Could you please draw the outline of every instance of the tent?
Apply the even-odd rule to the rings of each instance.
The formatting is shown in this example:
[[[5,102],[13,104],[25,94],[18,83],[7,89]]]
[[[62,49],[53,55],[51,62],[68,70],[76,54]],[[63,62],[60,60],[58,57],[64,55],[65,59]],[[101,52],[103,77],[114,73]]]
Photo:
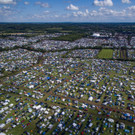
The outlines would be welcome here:
[[[47,76],[47,80],[50,80],[52,78],[48,77]]]
[[[0,128],[1,130],[4,126],[5,128],[5,124],[3,123],[1,125],[0,123]]]
[[[0,135],[6,135],[6,134],[1,132]]]
[[[93,97],[91,95],[88,99],[89,101],[93,101]]]

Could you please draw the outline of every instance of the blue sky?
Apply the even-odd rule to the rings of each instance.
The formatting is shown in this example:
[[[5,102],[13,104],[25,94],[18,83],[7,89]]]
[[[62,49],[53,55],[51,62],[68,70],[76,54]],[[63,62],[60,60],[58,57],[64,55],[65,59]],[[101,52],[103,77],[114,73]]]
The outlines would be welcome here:
[[[135,22],[135,0],[0,0],[0,22]]]

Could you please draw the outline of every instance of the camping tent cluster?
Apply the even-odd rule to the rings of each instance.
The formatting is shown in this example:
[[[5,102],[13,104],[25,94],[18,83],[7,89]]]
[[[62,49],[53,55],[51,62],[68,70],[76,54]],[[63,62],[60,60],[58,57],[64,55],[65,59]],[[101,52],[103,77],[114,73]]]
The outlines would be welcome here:
[[[77,40],[73,42],[65,41],[60,41],[50,40],[50,38],[54,37],[58,37],[62,35],[68,35],[65,33],[55,33],[53,34],[39,35],[37,36],[26,38],[22,36],[17,35],[19,36],[14,35],[10,36],[9,37],[4,39],[0,39],[0,47],[3,48],[12,48],[16,46],[22,47],[23,46],[28,45],[32,48],[36,49],[53,50],[70,49],[71,49],[75,47],[91,47],[103,45],[106,47],[125,47],[129,48],[133,47],[134,48],[135,39],[134,35],[131,39],[130,44],[128,44],[127,36],[123,35],[119,35],[116,32],[114,36],[110,35],[110,33],[105,33],[106,36],[98,37],[93,38],[93,37],[86,38],[82,38]],[[29,34],[27,33],[26,33],[27,36]],[[24,35],[26,34],[25,33],[23,34]]]
[[[18,35],[16,34],[13,35],[12,33],[12,36],[7,36],[7,38],[0,38],[0,48],[6,49],[4,48],[6,48],[21,47],[32,43],[36,43],[46,38],[46,39],[54,37],[57,37],[61,35],[61,33],[48,34],[44,35],[38,35],[33,37],[25,38],[25,35],[32,34],[30,33],[24,33],[24,35],[23,33],[24,37],[22,36],[18,36],[20,35],[16,36]]]
[[[19,49],[19,52],[13,51],[9,51],[9,54],[4,52],[0,54],[4,62],[13,61],[18,60],[19,69],[22,69],[21,65],[25,64],[29,68],[25,68],[7,77],[2,78],[0,82],[0,120],[1,118],[0,127],[0,132],[10,134],[17,134],[16,131],[20,134],[33,134],[34,131],[37,134],[53,134],[55,135],[61,133],[73,134],[77,133],[84,134],[95,134],[107,132],[113,133],[118,132],[134,134],[134,130],[133,126],[135,122],[135,115],[134,117],[135,109],[135,79],[134,75],[135,71],[134,62],[110,60],[92,59],[85,59],[90,53],[93,57],[97,52],[92,50],[77,50],[70,53],[74,55],[84,53],[85,58],[63,58],[62,55],[66,55],[66,51],[61,52],[47,53],[44,54],[35,52],[30,52],[25,50]],[[37,63],[38,56],[43,56],[40,63],[31,66],[32,62],[28,59],[30,59]],[[24,63],[26,59],[29,63]],[[128,120],[129,125],[125,124]],[[79,39],[83,42],[86,40]],[[121,119],[122,123],[118,120]]]
[[[28,43],[26,39],[22,37],[18,37],[20,38],[16,38],[15,40],[5,39],[0,39],[0,48],[4,48],[2,49],[7,48],[12,48],[16,46],[20,46],[20,47]]]
[[[55,51],[57,52],[52,52],[46,53],[42,56],[46,58],[47,57],[55,57],[53,56],[58,57],[56,56],[61,57],[63,56],[63,55],[67,53],[67,51],[60,51],[62,52]]]
[[[84,58],[95,58],[99,52],[99,50],[93,49],[94,50],[90,49],[78,49],[80,50],[75,50],[68,54],[68,57],[70,57],[77,58],[75,57]]]
[[[135,50],[131,49],[133,50],[128,50],[128,58],[131,59],[135,59]]]
[[[33,67],[28,71],[23,71],[9,78],[5,79],[5,83],[7,84],[6,88],[2,86],[2,90],[11,91],[17,92],[21,94],[25,94],[27,96],[33,97],[38,99],[44,97],[44,92],[48,92],[55,88],[56,85],[60,84],[54,92],[57,95],[80,99],[102,103],[104,105],[126,107],[130,110],[134,111],[134,104],[132,103],[135,99],[134,94],[134,90],[135,86],[133,77],[129,75],[128,69],[133,66],[128,62],[123,62],[99,60],[84,61],[76,60],[68,58],[65,61],[61,58],[48,57],[44,62],[46,66],[41,65]],[[9,86],[12,85],[25,89],[19,89],[19,90],[14,87]],[[128,107],[126,101],[125,100],[129,101]],[[78,66],[79,64],[79,68],[77,68]],[[132,72],[129,74],[133,74]],[[106,69],[103,68],[106,67]],[[127,89],[129,90],[124,90]]]
[[[7,72],[18,71],[18,70],[32,66],[32,65],[37,63],[38,57],[42,55],[43,54],[39,52],[35,52],[31,51],[32,52],[22,49],[16,49],[18,50],[14,50],[6,52],[1,52],[0,55],[0,70],[3,74],[4,72],[5,70],[5,74]],[[4,71],[3,70],[4,68]]]
[[[111,48],[114,47],[118,48],[121,47],[125,47],[130,48],[134,47],[134,38],[132,37],[131,41],[131,45],[129,44],[128,43],[127,37],[126,36],[118,35],[116,34],[113,38],[112,36],[110,37],[101,37],[103,38],[99,37],[93,38],[94,37],[90,38],[83,38],[73,41],[75,42],[63,41],[58,41],[46,39],[45,40],[41,40],[41,42],[35,43],[30,46],[35,49],[54,50],[69,49],[72,49],[76,47],[89,47],[102,46]]]
[[[103,39],[95,39],[83,38],[78,40],[77,40],[73,42],[66,41],[62,41],[48,40],[48,39],[31,45],[32,48],[37,49],[43,49],[48,51],[49,50],[57,50],[68,49],[72,49],[76,47],[93,47],[98,46],[103,44],[107,44],[108,42],[107,40]]]
[[[24,98],[24,99],[20,96],[17,97],[13,95],[12,98],[10,95],[10,97],[3,93],[3,99],[5,95],[6,100],[1,101],[2,108],[8,107],[7,108],[4,112],[1,112],[1,119],[0,130],[3,134],[8,133],[13,130],[15,135],[18,131],[18,134],[24,133],[22,134],[33,134],[33,133],[45,135],[46,133],[49,134],[53,134],[66,133],[70,134],[79,133],[89,133],[93,134],[98,133],[104,133],[106,130],[112,133],[119,130],[128,133],[134,134],[134,128],[133,126],[125,125],[125,123],[120,122],[120,123],[111,118],[104,118],[101,116],[90,114],[82,110],[75,110],[61,107],[58,105],[53,105],[41,102],[37,102],[37,101],[29,98],[29,104],[28,102],[28,98]],[[133,116],[128,113],[124,114],[122,115],[129,118]],[[20,131],[16,130],[18,126],[20,129]],[[11,104],[11,101],[14,101],[14,104]],[[11,117],[7,117],[7,115],[9,116]],[[36,131],[32,130],[36,129]],[[32,125],[35,124],[34,126]]]
[[[132,45],[134,49],[135,47],[135,36],[133,36],[130,41],[131,47]]]

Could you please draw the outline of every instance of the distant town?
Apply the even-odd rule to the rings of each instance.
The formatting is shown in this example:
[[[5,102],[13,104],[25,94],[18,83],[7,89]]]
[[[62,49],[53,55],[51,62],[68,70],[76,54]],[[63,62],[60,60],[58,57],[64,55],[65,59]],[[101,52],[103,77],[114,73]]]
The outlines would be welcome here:
[[[68,23],[28,24],[0,23],[0,135],[105,135],[109,134],[114,135],[135,135],[135,52],[135,24],[129,23],[125,23],[121,24],[117,23],[100,23],[93,24],[95,23]]]

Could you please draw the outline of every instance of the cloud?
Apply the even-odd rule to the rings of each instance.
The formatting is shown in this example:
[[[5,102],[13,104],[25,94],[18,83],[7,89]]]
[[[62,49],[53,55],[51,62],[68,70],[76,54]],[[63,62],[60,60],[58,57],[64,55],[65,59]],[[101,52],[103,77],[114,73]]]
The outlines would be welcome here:
[[[97,10],[88,11],[88,10],[87,8],[84,12],[82,11],[77,11],[72,13],[74,17],[98,17],[96,18],[100,17],[105,18],[105,17],[109,18],[114,17],[125,17],[129,15],[127,10],[123,9],[125,10],[117,11],[115,10],[102,7]]]
[[[75,6],[72,4],[69,5],[69,7],[68,5],[66,9],[69,10],[79,10],[79,7]]]
[[[101,14],[102,15],[101,13],[95,10],[94,10],[90,12],[90,16],[97,16]]]
[[[4,16],[8,16],[12,14],[13,14],[13,13],[10,7],[8,6],[4,6],[0,8],[0,15]]]
[[[128,10],[133,11],[135,11],[135,6],[130,6],[132,7],[128,7]]]
[[[0,4],[16,4],[16,2],[12,0],[0,0]]]
[[[129,0],[122,0],[122,3],[127,3],[128,4],[132,2]]]
[[[101,8],[99,9],[100,15],[107,16],[116,16],[114,17],[118,16],[116,17],[126,16],[126,10],[118,11],[110,9],[105,8]]]
[[[84,12],[82,11],[73,12],[73,16],[76,17],[80,16],[85,17],[90,15],[89,11],[88,10],[87,8]]]
[[[46,15],[50,13],[49,11],[44,11],[45,16]]]
[[[47,16],[48,18],[48,16],[50,13],[50,11],[46,10],[48,11],[45,11],[41,14],[35,14],[30,18],[35,19],[45,19]],[[49,15],[49,17],[50,17],[50,16]]]
[[[3,6],[3,9],[8,10],[11,8],[8,6]]]
[[[135,6],[132,6],[127,8],[128,12],[128,16],[133,18],[134,16],[135,18]]]
[[[97,0],[94,0],[94,5],[97,6],[113,6],[113,4],[112,0],[105,0],[101,1]]]
[[[86,11],[87,15],[89,12],[87,8]]]
[[[48,5],[50,4],[41,2],[37,2],[34,4],[39,5],[44,8],[48,8],[50,6]]]
[[[29,2],[25,1],[24,3],[25,5],[29,5]]]

